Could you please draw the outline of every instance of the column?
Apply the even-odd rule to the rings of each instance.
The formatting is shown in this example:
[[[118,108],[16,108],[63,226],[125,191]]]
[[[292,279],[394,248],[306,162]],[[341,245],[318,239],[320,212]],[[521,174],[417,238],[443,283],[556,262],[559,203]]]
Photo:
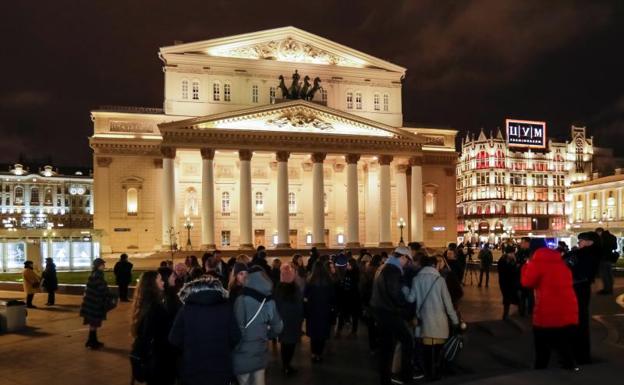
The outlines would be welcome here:
[[[379,241],[379,247],[389,247],[394,246],[391,237],[391,193],[390,170],[390,164],[393,158],[392,156],[388,155],[379,156],[380,171],[379,176],[380,196],[379,203],[380,209],[379,213],[380,223],[380,228],[379,232],[380,236]]]
[[[289,235],[289,218],[288,195],[289,190],[288,171],[288,165],[289,153],[285,151],[276,151],[277,169],[277,220],[278,242],[275,248],[290,248]]]
[[[400,164],[396,166],[396,174],[397,202],[397,213],[398,219],[402,218],[406,226],[403,230],[403,236],[404,240],[409,239],[408,228],[409,219],[408,202],[407,177],[407,172],[408,165],[404,164]]]
[[[163,155],[162,202],[162,238],[163,249],[166,250],[170,249],[172,243],[178,243],[175,236],[176,233],[175,228],[175,172],[174,165],[176,153],[176,149],[172,147],[162,147],[161,151]]]
[[[252,204],[251,165],[252,151],[248,150],[239,150],[240,172],[240,181],[239,214],[240,235],[239,242],[239,249],[253,249],[252,232]]]
[[[413,157],[410,159],[411,171],[411,198],[410,223],[411,241],[418,242],[423,242],[424,238],[423,234],[423,192],[422,188],[423,184],[422,177],[422,158],[418,157]]]
[[[358,178],[357,163],[360,158],[360,154],[347,154],[345,158],[347,165],[347,231],[346,246],[352,248],[356,248],[360,247],[359,236],[359,193]]]
[[[312,171],[313,175],[313,218],[312,241],[312,245],[316,247],[326,247],[324,239],[325,230],[324,217],[324,178],[323,165],[326,155],[325,153],[313,153],[311,157],[313,162],[313,167]]]
[[[215,238],[215,221],[214,198],[214,165],[213,165],[215,150],[210,148],[203,148],[200,150],[202,158],[202,176],[201,217],[201,250],[212,250],[216,249]]]

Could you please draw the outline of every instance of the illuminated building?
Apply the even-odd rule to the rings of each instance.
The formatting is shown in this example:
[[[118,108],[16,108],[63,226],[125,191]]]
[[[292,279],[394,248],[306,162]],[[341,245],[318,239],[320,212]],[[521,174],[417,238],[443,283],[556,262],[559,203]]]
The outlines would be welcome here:
[[[571,140],[564,142],[557,142],[541,138],[547,145],[542,149],[532,149],[510,146],[508,141],[498,129],[495,135],[486,136],[482,129],[478,137],[468,136],[463,139],[461,145],[461,153],[457,166],[457,196],[458,238],[474,241],[496,242],[503,238],[529,235],[558,236],[566,233],[566,190],[573,184],[587,181],[592,171],[593,138],[587,138],[585,127],[571,127]]]

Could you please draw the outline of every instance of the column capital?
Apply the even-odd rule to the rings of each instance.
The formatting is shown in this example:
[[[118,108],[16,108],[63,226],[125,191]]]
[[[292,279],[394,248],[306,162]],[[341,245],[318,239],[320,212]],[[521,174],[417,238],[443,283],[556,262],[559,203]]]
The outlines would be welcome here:
[[[250,161],[252,157],[253,153],[251,150],[239,150],[239,160],[244,161]]]
[[[276,158],[277,162],[288,162],[288,161],[290,154],[289,152],[285,151],[277,151],[276,154]]]
[[[176,148],[174,147],[161,147],[161,153],[163,156],[163,158],[174,159],[176,156]]]
[[[399,173],[406,173],[409,167],[409,165],[407,164],[400,164],[396,165],[396,171]]]
[[[391,155],[382,155],[378,156],[379,165],[388,165],[392,162],[393,158],[393,156]]]
[[[202,159],[214,160],[215,150],[212,148],[201,148],[200,151]]]
[[[323,163],[326,157],[326,153],[312,153],[311,156],[313,163]]]
[[[410,158],[409,161],[410,166],[422,166],[423,162],[423,158],[420,156],[414,156]]]
[[[96,162],[98,167],[109,167],[113,160],[113,158],[111,157],[105,157],[99,156],[97,157],[96,158]]]
[[[346,154],[345,156],[345,160],[347,164],[357,164],[360,158],[360,155],[358,154]]]

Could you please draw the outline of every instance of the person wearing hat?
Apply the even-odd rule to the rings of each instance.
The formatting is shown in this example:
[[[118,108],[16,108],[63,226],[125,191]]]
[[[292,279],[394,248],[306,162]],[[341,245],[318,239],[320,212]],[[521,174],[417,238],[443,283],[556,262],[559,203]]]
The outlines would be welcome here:
[[[80,310],[80,316],[84,318],[83,325],[89,325],[89,336],[85,346],[95,350],[100,348],[104,345],[97,340],[97,329],[102,326],[102,321],[106,319],[107,312],[115,306],[114,297],[110,294],[104,274],[105,262],[102,258],[96,258],[93,262],[92,267],[92,271],[88,279]]]
[[[230,302],[234,303],[238,297],[242,292],[246,282],[248,274],[248,269],[247,265],[243,263],[238,262],[234,264],[230,277],[228,285],[229,297]]]
[[[29,260],[24,262],[23,279],[23,285],[26,296],[27,308],[37,308],[32,303],[34,296],[39,290],[41,279],[33,269],[33,262]]]
[[[388,258],[386,262],[378,271],[374,279],[370,306],[378,324],[380,345],[379,358],[381,385],[387,385],[393,382],[400,383],[408,383],[412,381],[412,374],[413,338],[406,317],[408,306],[407,302],[402,291],[402,283],[403,269],[409,261],[410,249],[404,246],[398,246]],[[392,362],[396,343],[401,343],[401,372],[399,378],[393,379],[391,373]]]
[[[52,258],[49,257],[45,259],[46,264],[44,270],[42,273],[42,281],[41,286],[45,289],[48,294],[48,298],[46,306],[53,306],[55,303],[55,293],[58,288],[58,280],[56,270],[56,266],[54,263]]]
[[[578,305],[578,325],[576,338],[573,339],[573,349],[575,357],[577,363],[582,365],[591,363],[590,322],[590,311],[589,311],[591,292],[591,286],[595,279],[599,267],[601,247],[600,246],[600,238],[597,233],[591,231],[578,234],[578,248],[567,254],[566,261],[572,270],[573,280],[573,286]]]

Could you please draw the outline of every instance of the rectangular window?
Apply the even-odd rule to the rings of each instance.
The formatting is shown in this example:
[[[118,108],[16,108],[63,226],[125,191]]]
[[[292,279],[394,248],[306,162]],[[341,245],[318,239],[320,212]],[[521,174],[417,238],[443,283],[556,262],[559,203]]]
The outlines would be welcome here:
[[[220,101],[220,84],[216,82],[214,83],[213,84],[213,101]]]
[[[388,112],[389,110],[389,96],[388,94],[384,94],[383,97],[383,108],[384,112]]]
[[[258,103],[259,99],[259,90],[258,85],[253,85],[252,88],[252,103]]]
[[[183,80],[182,83],[181,92],[182,90],[182,99],[188,99],[188,82],[187,80]]]
[[[348,109],[353,109],[353,93],[351,92],[347,92],[346,97],[347,110]]]
[[[323,89],[321,89],[321,101],[325,103],[326,105],[327,101],[327,96],[328,98],[327,90]]]
[[[221,231],[221,246],[230,246],[230,231]]]
[[[359,110],[363,109],[362,108],[362,94],[358,92],[357,92],[355,96],[356,109]]]
[[[199,82],[197,81],[193,81],[192,86],[192,96],[193,100],[199,100]]]
[[[270,104],[275,104],[276,98],[276,88],[274,87],[270,87],[269,92],[269,96]]]
[[[227,83],[225,84],[224,85],[224,101],[226,102],[230,102],[231,100],[231,85]]]
[[[374,94],[374,110],[376,111],[380,111],[380,98],[379,94]]]

